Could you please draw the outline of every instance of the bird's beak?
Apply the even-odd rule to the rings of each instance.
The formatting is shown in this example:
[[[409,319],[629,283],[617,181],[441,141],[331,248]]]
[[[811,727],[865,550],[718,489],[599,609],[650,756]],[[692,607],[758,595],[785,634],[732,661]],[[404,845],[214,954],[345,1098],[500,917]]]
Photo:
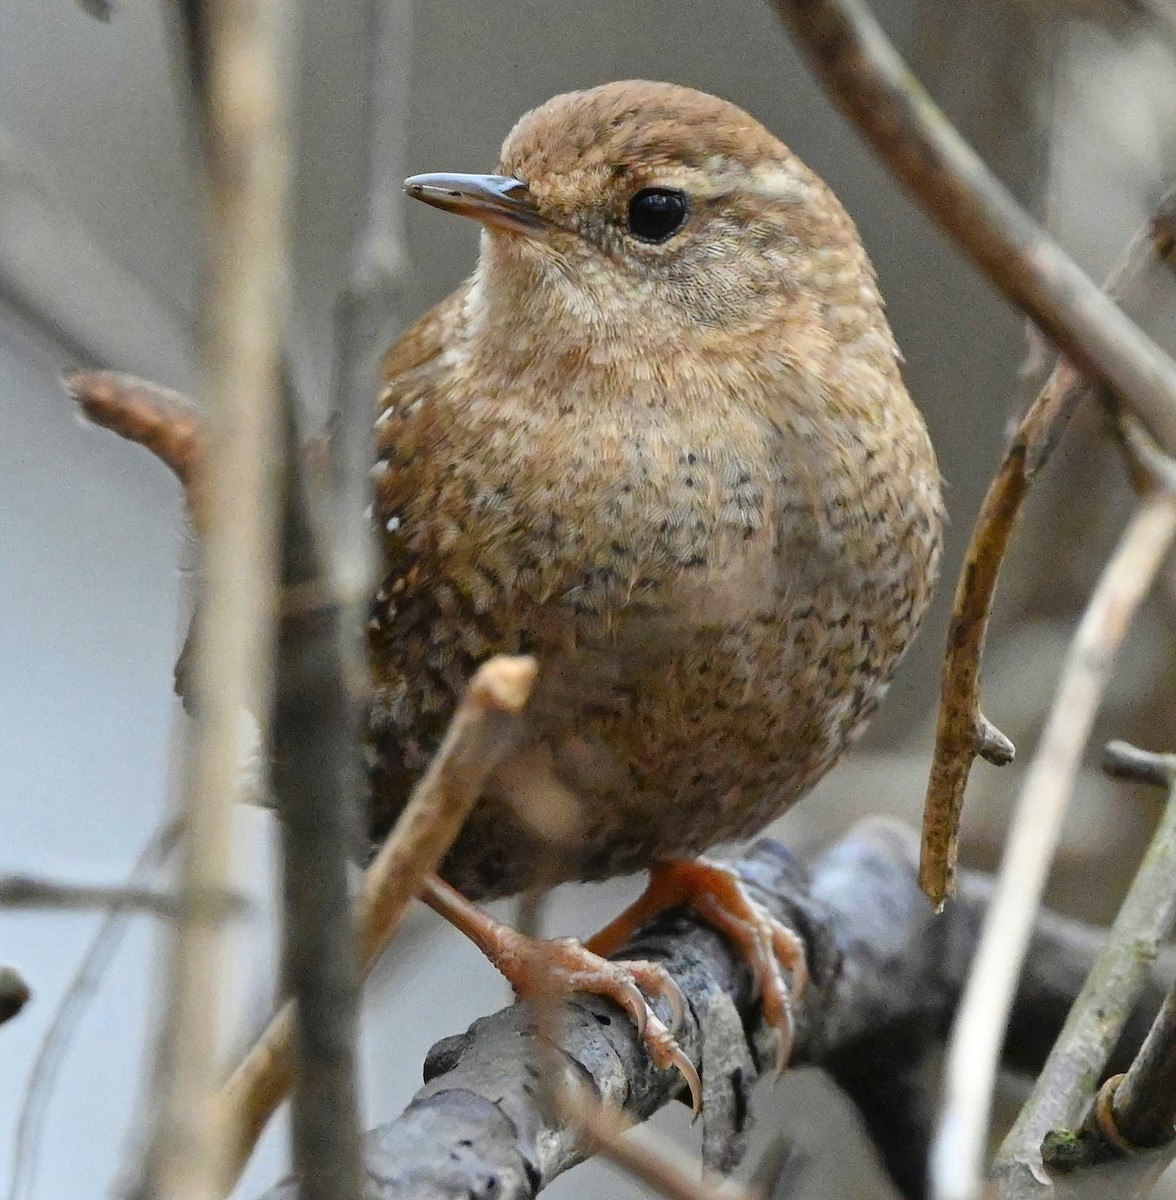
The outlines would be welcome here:
[[[533,233],[544,225],[525,183],[513,177],[493,175],[435,173],[411,176],[402,184],[408,195],[444,210],[473,218],[486,225],[517,232]]]

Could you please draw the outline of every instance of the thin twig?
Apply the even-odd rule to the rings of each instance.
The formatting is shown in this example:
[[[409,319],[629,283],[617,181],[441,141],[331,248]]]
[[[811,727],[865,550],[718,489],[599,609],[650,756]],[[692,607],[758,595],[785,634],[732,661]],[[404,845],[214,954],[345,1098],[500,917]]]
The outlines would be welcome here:
[[[1106,1078],[1090,1106],[1079,1131],[1049,1131],[1042,1146],[1042,1158],[1055,1175],[1070,1175],[1104,1163],[1120,1163],[1116,1178],[1118,1197],[1145,1197],[1174,1157],[1176,1129],[1176,988],[1171,989],[1129,1071]],[[1005,1189],[1008,1200],[1023,1196],[1031,1200],[1036,1183],[1023,1169]]]
[[[400,183],[406,174],[408,85],[412,48],[413,4],[407,0],[366,0],[362,50],[364,78],[361,145],[365,148],[363,215],[349,246],[347,279],[336,304],[334,338],[333,403],[342,423],[335,445],[335,586],[342,594],[359,596],[365,608],[371,596],[372,556],[371,521],[363,516],[371,500],[372,423],[381,356],[407,322],[403,307],[408,260],[404,242]]]
[[[357,844],[358,803],[362,790],[360,711],[366,693],[349,670],[349,643],[360,636],[355,611],[332,589],[311,516],[308,490],[300,462],[292,399],[287,388],[285,422],[285,476],[281,564],[283,600],[278,639],[275,699],[273,713],[274,791],[282,817],[283,975],[296,1004],[295,1051],[299,1065],[292,1112],[293,1160],[302,1182],[301,1200],[359,1200],[362,1188],[362,1164],[355,1050],[358,1020],[358,970],[348,871],[350,857]]]
[[[1168,1145],[1176,1132],[1176,988],[1168,996],[1133,1064],[1109,1092],[1109,1116],[1120,1140],[1133,1147],[1152,1148]]]
[[[63,911],[113,909],[150,914],[169,919],[196,914],[208,920],[242,915],[247,908],[244,899],[236,892],[226,891],[187,895],[174,891],[131,885],[101,885],[75,884],[24,876],[0,876],[0,907],[53,909]]]
[[[1011,760],[1013,745],[988,722],[980,710],[980,668],[999,572],[1031,482],[1051,456],[1074,410],[1090,393],[1092,385],[1062,358],[1020,423],[978,514],[958,581],[943,668],[937,733],[925,804],[923,886],[936,902],[941,902],[955,868],[959,817],[968,776],[975,755],[998,764]],[[1142,283],[1154,265],[1176,266],[1176,249],[1166,229],[1176,211],[1176,188],[1164,197],[1151,221],[1135,236],[1106,282],[1107,293],[1124,303],[1135,304]]]
[[[67,375],[62,382],[87,419],[147,448],[175,473],[181,483],[192,522],[199,532],[206,528],[202,485],[206,467],[208,438],[205,416],[190,399],[176,391],[118,372],[83,370]]]
[[[1130,780],[1169,790],[1176,779],[1176,753],[1160,753],[1145,751],[1124,741],[1113,741],[1104,746],[1102,763],[1103,769],[1112,778]]]
[[[1176,448],[1176,365],[1081,271],[1015,201],[922,90],[861,0],[772,0],[830,94],[857,126],[902,184],[1003,293],[1029,315],[1079,368],[1115,388],[1166,450]],[[923,885],[936,904],[950,894],[959,804],[967,769],[934,773],[925,823]],[[969,764],[974,753],[1007,757],[1009,743],[967,708],[968,720],[950,742],[956,761]]]
[[[1108,938],[1079,994],[1026,1103],[1000,1149],[993,1173],[1003,1193],[1045,1194],[1038,1181],[1042,1163],[1042,1143],[1049,1131],[1070,1128],[1081,1120],[1128,1017],[1144,985],[1162,942],[1169,936],[1176,921],[1176,890],[1173,886],[1173,861],[1176,856],[1176,796],[1173,792]],[[1176,505],[1170,503],[1167,510],[1172,526],[1176,529]]]
[[[939,1200],[970,1200],[979,1195],[993,1089],[1002,1041],[1022,964],[1084,748],[1117,651],[1148,588],[1176,534],[1176,497],[1161,494],[1143,502],[1127,527],[1094,592],[1068,652],[1047,723],[1021,789],[1007,842],[998,882],[950,1042],[946,1067],[945,1100],[932,1156],[932,1194]]]
[[[278,364],[285,272],[286,123],[278,65],[281,18],[278,0],[214,0],[209,6],[210,42],[208,204],[205,389],[213,432],[208,465],[203,609],[195,647],[196,716],[185,783],[182,891],[223,889],[227,882],[231,811],[241,790],[240,731],[242,710],[263,719],[267,712],[272,641],[271,596],[275,573],[279,444]],[[216,1200],[223,1194],[224,1137],[214,1104],[221,1011],[220,989],[225,936],[224,924],[186,915],[179,921],[169,955],[167,1016],[157,1057],[162,1091],[153,1107],[154,1129],[147,1167],[158,1196]]]
[[[32,1194],[42,1133],[55,1078],[78,1022],[121,941],[132,914],[116,905],[105,914],[53,1014],[39,1045],[24,1091],[16,1123],[7,1200],[19,1200]],[[180,823],[173,819],[156,831],[139,853],[128,874],[126,885],[131,886],[144,882],[162,865],[178,842]]]
[[[754,1200],[747,1189],[713,1176],[704,1170],[700,1175],[697,1165],[684,1160],[686,1155],[674,1153],[666,1141],[604,1106],[581,1090],[566,1088],[560,1092],[559,1113],[560,1117],[587,1137],[586,1155],[600,1154],[661,1195],[673,1200]]]
[[[294,1165],[302,1181],[303,1200],[358,1197],[363,1183],[354,1057],[357,1002],[356,942],[346,877],[348,851],[359,844],[359,799],[362,793],[362,726],[369,695],[363,631],[369,614],[374,559],[371,523],[364,515],[370,499],[371,426],[379,354],[391,339],[401,262],[397,198],[406,126],[409,4],[368,0],[368,25],[362,46],[366,87],[362,144],[367,154],[365,221],[335,325],[333,408],[339,422],[330,446],[334,472],[327,504],[315,506],[323,554],[315,554],[299,577],[286,557],[286,586],[330,590],[325,603],[289,613],[283,622],[279,650],[279,706],[274,718],[278,795],[285,818],[286,976],[295,1002],[298,1074],[293,1107]],[[289,468],[296,467],[293,442],[286,449]],[[302,487],[303,509],[309,507],[311,491]],[[287,540],[296,522],[286,520]]]
[[[861,0],[772,0],[831,96],[856,125],[901,183],[1006,297],[1029,315],[1075,364],[1120,392],[1163,446],[1176,446],[1176,364],[1147,338],[1022,209],[955,130],[920,86]]]
[[[356,688],[338,650],[343,614],[353,608],[324,589],[316,532],[310,524],[307,477],[317,469],[316,457],[304,450],[296,463],[292,450],[293,424],[287,412],[285,434],[288,464],[282,553],[285,596],[279,654],[279,709],[275,714],[276,791],[284,812],[285,870],[290,903],[300,911],[289,925],[317,931],[305,955],[287,946],[288,973],[302,993],[321,991],[325,1001],[311,1006],[324,1019],[299,1033],[301,1060],[317,1064],[309,1079],[318,1099],[306,1116],[306,1124],[320,1143],[324,1111],[332,1114],[341,1145],[348,1143],[346,1112],[350,1106],[333,1091],[347,1086],[350,1070],[338,1061],[351,1040],[346,1031],[352,1006],[344,999],[355,978],[352,936],[339,936],[338,923],[351,924],[342,851],[349,843],[351,821],[339,800],[358,791]],[[209,430],[198,409],[180,395],[116,373],[80,372],[68,381],[87,418],[150,449],[177,473],[198,526]],[[295,1033],[291,1009],[275,1027],[283,1054],[287,1054]],[[336,1177],[342,1170],[319,1145],[314,1156],[326,1179]],[[288,1090],[288,1080],[276,1095],[275,1107]],[[336,871],[328,874],[324,864],[335,859]]]
[[[358,903],[360,969],[366,974],[396,931],[406,908],[427,874],[432,873],[456,837],[492,771],[511,746],[519,717],[529,699],[537,667],[531,658],[493,658],[478,670],[454,716],[440,749],[365,877]],[[221,1090],[219,1099],[225,1109],[231,1180],[236,1181],[264,1127],[290,1088],[293,1070],[291,1047],[293,1008],[287,1003],[269,1024]]]

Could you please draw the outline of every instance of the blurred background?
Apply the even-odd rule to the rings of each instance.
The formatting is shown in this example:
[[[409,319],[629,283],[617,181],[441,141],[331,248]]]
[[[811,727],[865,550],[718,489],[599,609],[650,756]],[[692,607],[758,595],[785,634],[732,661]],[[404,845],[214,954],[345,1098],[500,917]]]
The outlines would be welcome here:
[[[186,122],[165,6],[128,2],[100,21],[69,0],[3,0],[0,20],[0,869],[116,883],[169,811],[169,759],[179,718],[170,673],[183,630],[191,549],[174,480],[146,452],[79,424],[57,381],[63,368],[102,364],[198,394],[194,320],[200,256],[195,147]],[[720,94],[752,111],[828,180],[857,220],[880,275],[912,391],[928,418],[947,482],[952,527],[938,604],[866,742],[777,831],[801,852],[829,843],[864,813],[891,812],[917,823],[930,751],[946,614],[963,545],[1011,419],[1034,391],[1023,324],[916,213],[817,90],[767,6],[757,0],[604,0],[588,6],[577,0],[391,0],[402,35],[390,91],[401,98],[403,172],[491,169],[502,137],[522,112],[557,92],[626,76],[673,80]],[[935,95],[1009,185],[1100,280],[1176,174],[1176,10],[1170,0],[883,0],[875,11]],[[1115,454],[1094,412],[1080,414],[1036,493],[1005,572],[985,669],[985,712],[1018,743],[1018,764],[1000,771],[977,763],[966,810],[966,860],[995,864],[1009,806],[1041,725],[1067,639],[1131,501]],[[304,6],[288,61],[297,114],[292,293],[295,370],[304,394],[327,416],[332,315],[364,204],[361,137],[364,7],[359,0]],[[156,968],[151,922],[138,917],[87,1010],[48,1098],[35,1188],[20,1197],[102,1197],[132,1156]],[[470,946],[418,913],[368,989],[362,1058],[366,1124],[391,1119],[415,1091],[427,1047],[505,1001],[505,987]],[[36,995],[23,1015],[0,1029],[0,1195],[8,1195],[15,1125],[37,1046],[99,919],[93,916],[0,911],[0,961],[20,966]],[[1096,921],[1112,913],[1156,813],[1145,791],[1107,784],[1092,766],[1084,775],[1053,884],[1054,903]],[[864,1146],[829,1129],[852,1130],[850,1106],[817,1077],[799,1071],[758,1095],[761,1139],[783,1125],[810,1157],[803,1195],[891,1196]],[[1173,749],[1176,575],[1170,569],[1127,647],[1093,745],[1113,735],[1156,749]],[[237,876],[256,904],[241,929],[232,980],[241,1046],[272,1003],[274,832],[270,813],[239,813]],[[403,324],[451,290],[473,264],[476,228],[403,201],[404,283],[390,320]],[[564,890],[552,910],[552,930],[586,935],[636,890],[625,882]],[[634,1184],[592,1163],[558,1181],[553,1197],[638,1194]],[[273,1127],[236,1195],[252,1197],[285,1171],[285,1130]],[[1176,288],[1136,315],[1171,348],[1176,347]],[[660,1115],[663,1126],[692,1146],[684,1112]]]

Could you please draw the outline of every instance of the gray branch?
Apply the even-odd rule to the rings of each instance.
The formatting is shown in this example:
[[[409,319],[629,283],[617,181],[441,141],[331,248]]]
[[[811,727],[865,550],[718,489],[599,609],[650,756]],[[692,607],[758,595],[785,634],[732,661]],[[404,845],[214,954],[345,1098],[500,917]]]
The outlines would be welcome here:
[[[937,917],[916,885],[917,839],[907,828],[877,818],[860,824],[807,870],[774,840],[762,840],[737,864],[746,883],[771,912],[797,929],[807,948],[812,980],[795,1007],[797,1030],[793,1063],[820,1065],[842,1080],[860,1078],[863,1063],[901,1071],[918,1062],[949,1025],[990,890],[985,878],[964,873],[958,897]],[[588,1156],[571,1130],[544,1112],[529,1008],[521,1003],[478,1021],[465,1033],[434,1045],[425,1063],[426,1083],[400,1118],[367,1134],[367,1196],[373,1200],[531,1200],[547,1183]],[[773,1036],[759,1024],[748,972],[718,935],[688,914],[674,912],[644,931],[622,956],[662,960],[682,989],[689,1007],[679,1040],[700,1070],[704,1091],[704,1158],[717,1170],[736,1166],[744,1145],[748,1094],[761,1069],[771,1069]],[[584,996],[567,1005],[559,1049],[565,1063],[605,1099],[639,1121],[681,1095],[681,1080],[673,1074],[653,1070],[628,1021],[606,1002]],[[1036,931],[1010,1031],[1008,1057],[1029,1070],[1039,1066],[1102,941],[1096,932],[1079,923],[1045,913]],[[910,1122],[894,1118],[895,1091],[882,1088],[854,1092],[871,1132],[884,1143],[888,1127],[910,1133]],[[1155,1012],[1165,989],[1158,971],[1140,1010]],[[292,1200],[296,1189],[289,1181],[268,1192],[264,1200]],[[908,1177],[917,1177],[917,1163],[906,1163]],[[895,1157],[880,1146],[894,1173]],[[914,1094],[911,1113],[923,1102]]]

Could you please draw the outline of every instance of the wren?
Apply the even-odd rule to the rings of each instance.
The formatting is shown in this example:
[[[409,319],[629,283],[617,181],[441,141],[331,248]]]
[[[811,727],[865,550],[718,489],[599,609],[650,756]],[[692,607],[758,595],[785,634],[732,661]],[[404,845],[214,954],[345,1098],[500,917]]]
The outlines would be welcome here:
[[[417,175],[405,183],[409,195],[483,224],[474,275],[408,331],[388,353],[376,427],[375,514],[384,558],[368,641],[375,689],[370,728],[377,832],[393,820],[428,761],[474,668],[492,653],[532,653],[540,666],[524,734],[498,770],[442,868],[443,877],[470,900],[510,895],[535,884],[598,879],[649,868],[671,873],[673,862],[756,832],[809,791],[863,731],[924,615],[937,573],[943,516],[939,472],[924,421],[907,393],[873,269],[852,221],[828,187],[768,130],[731,103],[672,84],[630,80],[559,96],[524,116],[506,139],[495,175]],[[662,898],[682,898],[681,878]]]

